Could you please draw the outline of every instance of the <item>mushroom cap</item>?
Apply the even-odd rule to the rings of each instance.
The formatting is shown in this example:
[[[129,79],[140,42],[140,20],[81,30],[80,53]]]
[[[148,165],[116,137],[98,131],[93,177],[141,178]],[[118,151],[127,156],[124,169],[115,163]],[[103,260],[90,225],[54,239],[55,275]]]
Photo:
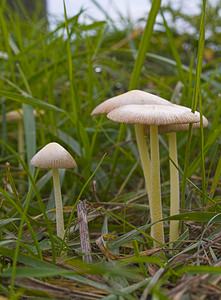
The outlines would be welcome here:
[[[118,122],[136,124],[159,125],[174,124],[199,122],[199,115],[196,113],[192,113],[190,109],[184,107],[184,108],[173,105],[166,105],[168,106],[162,105],[124,105],[113,110],[107,114],[107,117],[112,120]]]
[[[7,113],[6,114],[6,120],[10,122],[19,121],[17,120],[22,120],[23,116],[23,110],[21,109],[17,109],[19,110],[14,110]]]
[[[8,111],[10,112],[6,113],[6,119],[8,122],[12,122],[19,121],[23,119],[23,109],[17,109],[19,110]],[[39,111],[34,110],[34,116],[38,117],[39,116],[44,114],[44,111],[43,110],[39,110]],[[1,116],[0,121],[2,121],[2,117]]]
[[[53,142],[52,142],[43,147],[40,151],[35,154],[31,160],[31,163],[33,166],[45,169],[51,169],[56,168],[54,169],[65,168],[73,168],[77,166],[75,161],[74,159],[67,150],[57,143]]]
[[[108,113],[114,109],[115,109],[124,105],[131,105],[135,104],[140,105],[173,105],[172,103],[158,96],[139,90],[132,90],[125,93],[109,99],[105,101],[100,104],[92,111],[91,115],[94,115]]]
[[[189,129],[189,124],[171,124],[167,125],[159,126],[159,132],[162,133],[166,133],[182,131],[188,131]],[[202,125],[204,128],[208,126],[208,122],[207,118],[203,116],[202,121]],[[192,127],[193,129],[200,128],[200,122],[196,122],[192,124]],[[198,114],[197,111],[196,114]]]

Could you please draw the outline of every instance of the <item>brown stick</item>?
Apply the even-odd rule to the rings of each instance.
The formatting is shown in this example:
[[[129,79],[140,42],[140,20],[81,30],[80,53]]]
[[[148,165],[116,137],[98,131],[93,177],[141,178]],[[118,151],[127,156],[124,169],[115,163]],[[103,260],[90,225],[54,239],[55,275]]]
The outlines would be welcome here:
[[[89,234],[88,225],[87,214],[86,201],[84,200],[79,202],[77,206],[77,211],[79,228],[80,236],[81,249],[83,254],[83,261],[89,263],[93,262],[92,261],[91,250]]]

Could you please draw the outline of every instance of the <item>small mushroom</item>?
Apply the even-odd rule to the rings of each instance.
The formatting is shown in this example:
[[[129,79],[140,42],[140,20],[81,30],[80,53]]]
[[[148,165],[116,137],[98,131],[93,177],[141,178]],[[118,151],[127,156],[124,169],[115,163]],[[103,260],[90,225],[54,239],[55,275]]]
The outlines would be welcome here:
[[[63,169],[73,168],[77,166],[75,161],[73,157],[69,153],[67,150],[57,143],[53,142],[43,147],[40,151],[35,154],[31,160],[31,164],[36,167],[44,169],[52,169],[54,192],[56,212],[56,220],[57,236],[63,239],[65,231],[64,226],[63,209],[61,191],[59,173],[58,169],[65,168]]]
[[[18,152],[21,158],[24,159],[24,137],[23,120],[23,113],[21,109],[17,110],[11,111],[7,113],[6,113],[5,117],[6,121],[10,123],[14,123],[17,122],[18,127],[17,131],[18,143]]]
[[[175,105],[147,105],[125,105],[117,108],[108,113],[107,117],[113,121],[125,123],[149,125],[150,131],[151,162],[150,163],[150,197],[149,201],[151,221],[153,224],[151,232],[152,236],[155,240],[154,245],[156,246],[164,243],[164,231],[162,222],[159,222],[162,218],[161,190],[160,181],[160,165],[159,154],[158,131],[158,126],[163,125],[185,123],[191,123],[198,122],[198,115],[193,113],[188,109],[182,109]]]
[[[23,117],[23,110],[21,109],[17,109],[19,110],[14,110],[7,113],[6,113],[5,117],[6,121],[10,123],[14,123],[17,122],[18,126],[18,133],[17,131],[18,139],[18,152],[21,158],[24,160],[24,136]],[[45,114],[43,110],[38,111],[34,110],[34,115],[37,116]],[[1,121],[2,121],[2,117],[0,120]]]

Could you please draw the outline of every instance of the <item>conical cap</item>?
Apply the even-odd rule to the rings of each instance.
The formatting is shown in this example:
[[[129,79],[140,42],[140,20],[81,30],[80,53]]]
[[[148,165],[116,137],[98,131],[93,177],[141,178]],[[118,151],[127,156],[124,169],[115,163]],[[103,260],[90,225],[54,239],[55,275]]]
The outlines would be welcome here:
[[[57,143],[53,142],[52,142],[43,147],[40,151],[35,154],[31,160],[31,164],[36,167],[47,169],[51,169],[56,168],[56,169],[61,168],[73,168],[77,166],[75,161],[74,159],[67,150]]]
[[[109,99],[105,101],[100,104],[92,111],[91,115],[104,114],[106,114],[115,109],[124,105],[130,105],[134,104],[139,105],[173,105],[172,103],[158,96],[143,91],[137,90],[132,90],[130,91],[125,93]]]

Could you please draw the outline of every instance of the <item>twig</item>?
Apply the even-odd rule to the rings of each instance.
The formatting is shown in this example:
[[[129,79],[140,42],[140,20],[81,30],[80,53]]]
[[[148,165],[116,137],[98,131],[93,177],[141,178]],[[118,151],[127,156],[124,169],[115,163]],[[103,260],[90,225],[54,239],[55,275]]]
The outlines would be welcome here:
[[[79,202],[77,206],[77,211],[79,228],[80,236],[81,249],[83,254],[83,261],[89,263],[93,262],[92,261],[91,250],[89,234],[88,225],[87,214],[86,201],[84,200]]]

